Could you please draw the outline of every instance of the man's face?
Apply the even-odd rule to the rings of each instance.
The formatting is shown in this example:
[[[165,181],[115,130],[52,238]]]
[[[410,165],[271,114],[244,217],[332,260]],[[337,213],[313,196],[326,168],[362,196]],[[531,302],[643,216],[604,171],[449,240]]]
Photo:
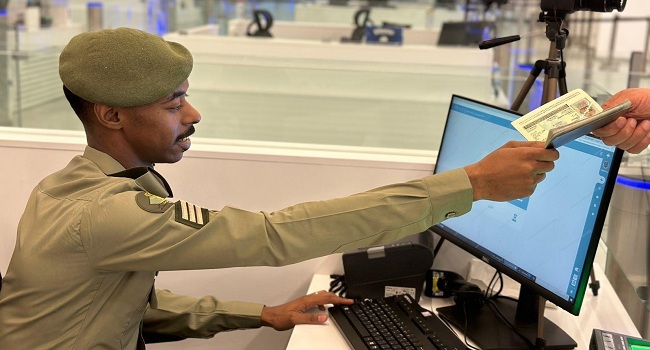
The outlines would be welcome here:
[[[173,163],[178,161],[183,157],[183,152],[190,148],[191,143],[189,136],[194,133],[194,124],[198,123],[201,117],[197,110],[193,108],[186,99],[189,84],[187,80],[170,94],[152,103],[143,106],[118,109],[122,117],[123,131],[133,157],[132,161],[135,166],[151,166],[156,163]]]

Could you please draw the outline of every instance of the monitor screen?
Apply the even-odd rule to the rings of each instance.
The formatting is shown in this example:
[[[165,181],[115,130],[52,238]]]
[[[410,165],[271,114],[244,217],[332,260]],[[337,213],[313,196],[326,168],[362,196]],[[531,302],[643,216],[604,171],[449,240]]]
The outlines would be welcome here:
[[[537,187],[535,193],[530,197],[506,202],[476,201],[470,212],[460,217],[449,219],[433,227],[433,231],[491,265],[520,283],[522,290],[550,301],[573,314],[578,314],[590,275],[591,267],[602,229],[622,154],[620,150],[604,144],[594,136],[584,136],[559,148],[560,159],[555,162],[555,167]],[[437,173],[461,167],[475,162],[510,140],[525,140],[510,123],[521,115],[515,112],[454,95],[451,102],[435,169]]]

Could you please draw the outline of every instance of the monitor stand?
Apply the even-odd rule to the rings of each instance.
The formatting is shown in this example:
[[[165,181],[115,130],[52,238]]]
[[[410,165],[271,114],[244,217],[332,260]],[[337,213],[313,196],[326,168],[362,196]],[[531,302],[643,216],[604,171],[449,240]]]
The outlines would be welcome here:
[[[530,310],[536,310],[535,301],[539,302],[539,297],[531,291],[527,291],[522,285],[519,302],[504,298],[493,300],[494,305],[486,304],[478,311],[468,315],[467,321],[462,308],[456,305],[438,308],[437,310],[440,317],[447,320],[473,341],[483,350],[503,350],[521,349],[530,350],[530,344],[535,344],[538,330],[536,318],[532,321],[530,317],[523,317],[525,321],[521,321],[522,317],[517,313],[526,310],[525,314],[530,314]],[[546,342],[545,349],[574,349],[578,345],[569,335],[548,319],[544,318],[543,337]],[[516,330],[528,339],[530,343],[522,339],[499,315],[494,309],[495,306]]]

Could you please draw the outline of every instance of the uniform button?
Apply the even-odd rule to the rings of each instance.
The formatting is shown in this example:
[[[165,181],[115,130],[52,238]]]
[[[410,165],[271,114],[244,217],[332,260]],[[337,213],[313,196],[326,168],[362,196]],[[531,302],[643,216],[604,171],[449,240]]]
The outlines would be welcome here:
[[[456,217],[456,212],[452,211],[450,212],[449,212],[445,215],[446,219],[448,219]]]

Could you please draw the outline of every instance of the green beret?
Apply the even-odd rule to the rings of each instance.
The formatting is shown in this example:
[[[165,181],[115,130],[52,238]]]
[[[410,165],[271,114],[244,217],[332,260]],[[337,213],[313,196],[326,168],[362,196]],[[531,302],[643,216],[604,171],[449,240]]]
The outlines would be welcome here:
[[[185,47],[178,43],[165,41],[162,37],[132,28],[117,28],[83,33],[73,37],[63,50],[59,58],[59,74],[64,85],[76,95],[91,102],[121,107],[131,107],[149,104],[169,94],[188,78],[192,69],[193,61],[191,54]]]

